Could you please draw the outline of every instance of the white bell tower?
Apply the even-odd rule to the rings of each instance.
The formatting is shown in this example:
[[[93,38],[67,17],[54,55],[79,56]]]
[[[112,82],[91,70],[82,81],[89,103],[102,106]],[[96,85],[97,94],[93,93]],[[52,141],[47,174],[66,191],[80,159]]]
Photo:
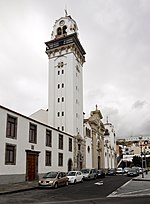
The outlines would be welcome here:
[[[71,17],[66,15],[65,17],[61,17],[60,19],[56,21],[52,31],[51,40],[45,43],[46,45],[46,52],[48,56],[49,60],[49,76],[48,99],[48,124],[60,130],[70,134],[74,136],[79,135],[83,136],[83,70],[82,68],[85,61],[84,55],[86,54],[78,38],[78,28],[76,23]]]

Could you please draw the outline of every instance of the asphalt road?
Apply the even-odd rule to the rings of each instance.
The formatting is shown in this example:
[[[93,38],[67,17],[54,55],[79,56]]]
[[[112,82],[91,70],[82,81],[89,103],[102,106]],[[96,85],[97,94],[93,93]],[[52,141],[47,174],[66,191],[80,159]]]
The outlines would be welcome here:
[[[59,189],[38,189],[16,193],[4,195],[0,195],[0,204],[24,204],[28,203],[29,204],[33,203],[40,204],[57,204],[62,203],[60,204],[67,203],[78,204],[80,203],[85,204],[110,203],[126,204],[131,203],[131,204],[135,202],[138,204],[143,202],[144,204],[149,203],[150,197],[120,198],[108,198],[107,196],[110,194],[129,180],[131,179],[126,176],[122,176],[121,175],[117,176],[112,176],[101,179],[86,181],[85,182],[58,188]]]

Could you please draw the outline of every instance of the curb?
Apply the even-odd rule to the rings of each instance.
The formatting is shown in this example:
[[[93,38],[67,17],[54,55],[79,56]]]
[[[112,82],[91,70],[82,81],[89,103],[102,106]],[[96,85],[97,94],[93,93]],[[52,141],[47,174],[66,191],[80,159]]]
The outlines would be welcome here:
[[[31,187],[27,188],[14,190],[1,192],[0,191],[0,195],[10,194],[15,193],[26,191],[36,189],[39,187],[37,186],[33,187]]]
[[[150,179],[147,179],[141,178],[142,179],[138,178],[132,178],[133,181],[150,181]]]

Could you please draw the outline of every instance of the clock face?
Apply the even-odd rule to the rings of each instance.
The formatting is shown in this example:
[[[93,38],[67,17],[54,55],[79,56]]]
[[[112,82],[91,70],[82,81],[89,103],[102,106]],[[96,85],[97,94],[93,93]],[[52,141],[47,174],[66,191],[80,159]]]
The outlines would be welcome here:
[[[64,19],[63,21],[62,19],[59,23],[60,26],[63,26],[65,23]]]

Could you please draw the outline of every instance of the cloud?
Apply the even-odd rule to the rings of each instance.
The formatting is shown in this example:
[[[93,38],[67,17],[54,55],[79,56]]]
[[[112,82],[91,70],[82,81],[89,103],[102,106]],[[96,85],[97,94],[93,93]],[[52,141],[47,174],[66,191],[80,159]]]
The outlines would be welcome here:
[[[139,100],[135,102],[132,106],[132,108],[139,109],[141,109],[145,106],[146,102],[147,101],[141,101]]]

